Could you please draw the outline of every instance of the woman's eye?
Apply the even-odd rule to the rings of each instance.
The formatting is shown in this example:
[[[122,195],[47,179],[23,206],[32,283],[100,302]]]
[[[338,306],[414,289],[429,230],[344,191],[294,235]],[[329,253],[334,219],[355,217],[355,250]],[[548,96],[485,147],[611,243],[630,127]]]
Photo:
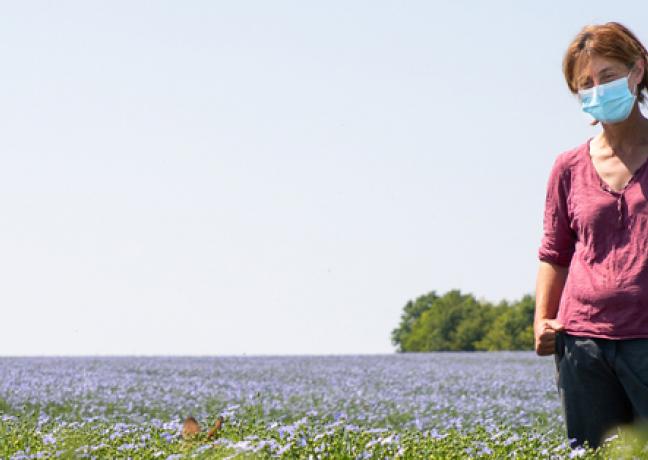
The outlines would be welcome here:
[[[605,84],[613,81],[619,78],[621,78],[615,75],[608,75],[606,76],[605,76],[600,79],[598,84]],[[592,81],[586,81],[582,83],[581,83],[579,87],[579,89],[584,90],[591,89],[594,85]]]

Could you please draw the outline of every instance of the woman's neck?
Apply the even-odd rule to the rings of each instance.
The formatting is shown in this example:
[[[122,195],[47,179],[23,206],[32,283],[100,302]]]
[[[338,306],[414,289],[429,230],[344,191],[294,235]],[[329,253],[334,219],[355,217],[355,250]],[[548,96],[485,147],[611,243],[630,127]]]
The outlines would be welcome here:
[[[627,120],[620,123],[610,124],[603,124],[603,130],[599,135],[599,141],[603,147],[607,147],[613,151],[619,156],[631,156],[635,153],[645,150],[648,145],[648,120],[642,114],[637,103]]]

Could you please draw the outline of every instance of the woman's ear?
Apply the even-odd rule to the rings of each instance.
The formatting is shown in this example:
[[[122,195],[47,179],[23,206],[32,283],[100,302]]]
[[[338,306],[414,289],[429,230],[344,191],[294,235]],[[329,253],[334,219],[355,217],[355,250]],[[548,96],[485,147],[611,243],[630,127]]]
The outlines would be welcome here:
[[[634,66],[637,70],[635,78],[634,89],[633,93],[638,96],[639,91],[638,90],[640,85],[644,78],[646,70],[646,56],[642,56],[635,61],[635,66]]]

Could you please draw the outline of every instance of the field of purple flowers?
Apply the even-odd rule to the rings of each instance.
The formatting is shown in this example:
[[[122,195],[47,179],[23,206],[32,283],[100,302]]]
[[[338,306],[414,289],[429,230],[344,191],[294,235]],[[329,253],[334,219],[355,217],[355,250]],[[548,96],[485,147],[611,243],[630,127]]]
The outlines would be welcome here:
[[[536,357],[532,352],[447,352],[349,356],[208,357],[86,357],[64,358],[0,358],[0,457],[5,458],[251,458],[532,458],[597,457],[601,454],[588,450],[570,451],[565,437],[555,381],[553,359]],[[221,414],[225,421],[217,436],[208,440],[202,433],[188,440],[180,436],[183,422],[187,416],[193,416],[206,431]]]

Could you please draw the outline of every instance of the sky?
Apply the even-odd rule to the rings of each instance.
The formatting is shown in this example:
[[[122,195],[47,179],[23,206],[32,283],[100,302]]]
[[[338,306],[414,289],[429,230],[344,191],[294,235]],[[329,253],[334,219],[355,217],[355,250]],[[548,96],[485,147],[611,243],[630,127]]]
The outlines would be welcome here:
[[[390,337],[407,302],[435,290],[439,296],[454,288],[488,301],[515,300],[534,293],[547,178],[555,156],[596,134],[564,82],[560,61],[569,42],[585,24],[621,21],[648,44],[648,3],[641,1],[518,2],[397,1],[127,1],[0,1],[0,310],[0,355],[312,355],[393,353]]]

